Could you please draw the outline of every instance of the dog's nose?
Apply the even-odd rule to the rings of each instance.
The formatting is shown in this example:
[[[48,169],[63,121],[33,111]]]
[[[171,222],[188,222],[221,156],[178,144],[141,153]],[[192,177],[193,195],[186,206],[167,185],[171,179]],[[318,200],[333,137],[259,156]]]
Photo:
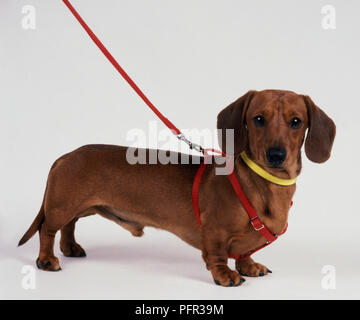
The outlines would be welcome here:
[[[281,147],[272,147],[267,149],[266,156],[269,163],[274,166],[278,166],[284,162],[286,158],[287,153],[285,149]]]

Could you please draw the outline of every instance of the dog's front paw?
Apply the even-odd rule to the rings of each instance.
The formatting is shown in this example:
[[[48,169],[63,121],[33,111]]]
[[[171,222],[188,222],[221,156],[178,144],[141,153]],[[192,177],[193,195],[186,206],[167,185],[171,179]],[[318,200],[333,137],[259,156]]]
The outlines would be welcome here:
[[[236,261],[236,269],[241,275],[246,276],[254,277],[263,276],[269,273],[273,272],[270,270],[265,266],[259,263],[254,262],[253,260],[249,258],[243,261]]]
[[[236,272],[232,270],[226,266],[215,266],[211,271],[214,281],[217,285],[219,285],[227,287],[238,286],[245,282],[245,279],[242,277]]]

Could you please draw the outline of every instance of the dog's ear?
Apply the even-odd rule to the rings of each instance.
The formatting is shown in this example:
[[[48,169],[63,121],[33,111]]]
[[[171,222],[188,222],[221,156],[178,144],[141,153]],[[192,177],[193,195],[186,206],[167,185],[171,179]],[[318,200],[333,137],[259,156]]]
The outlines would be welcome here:
[[[245,149],[247,142],[246,112],[249,106],[250,102],[256,91],[249,91],[220,112],[217,118],[217,129],[221,130],[218,135],[219,143],[222,149],[226,154],[235,155],[241,153]],[[234,129],[234,149],[232,154],[231,150],[226,150],[226,129]],[[229,140],[227,144],[231,143]]]
[[[305,152],[307,157],[312,161],[318,163],[322,163],[329,159],[335,136],[336,132],[336,127],[333,121],[317,106],[314,103],[309,96],[303,96],[307,110],[308,115],[309,127],[305,143]]]

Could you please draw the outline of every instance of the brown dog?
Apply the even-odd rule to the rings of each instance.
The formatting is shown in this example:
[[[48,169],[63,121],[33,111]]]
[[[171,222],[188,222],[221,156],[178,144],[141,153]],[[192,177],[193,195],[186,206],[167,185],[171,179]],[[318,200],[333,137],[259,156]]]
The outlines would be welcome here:
[[[56,231],[61,230],[60,248],[65,256],[78,257],[85,256],[85,251],[75,240],[74,233],[76,220],[96,213],[119,224],[136,236],[141,236],[146,225],[170,231],[194,247],[201,250],[207,267],[211,272],[216,283],[225,286],[236,286],[245,281],[239,273],[251,276],[261,276],[270,272],[267,268],[249,258],[243,261],[236,261],[237,273],[227,266],[228,254],[244,254],[264,244],[267,240],[252,228],[247,214],[238,199],[227,176],[215,174],[216,164],[208,165],[201,182],[199,197],[202,225],[200,230],[196,221],[191,198],[193,180],[199,164],[129,164],[126,159],[126,147],[106,145],[87,145],[57,159],[50,170],[42,206],[36,218],[19,243],[23,244],[39,230],[40,236],[40,252],[36,263],[40,269],[51,271],[60,270],[59,260],[54,255],[53,248]],[[259,92],[250,91],[218,114],[218,129],[234,129],[234,149],[235,169],[239,180],[246,194],[262,221],[273,234],[281,234],[287,223],[289,205],[295,191],[295,185],[280,186],[265,180],[249,169],[239,155],[244,149],[251,159],[270,173],[281,178],[293,178],[299,175],[301,168],[301,148],[308,128],[305,146],[306,155],[312,161],[321,163],[329,158],[336,131],[335,124],[308,96],[299,95],[289,91],[267,90]],[[220,141],[224,147],[226,142]]]

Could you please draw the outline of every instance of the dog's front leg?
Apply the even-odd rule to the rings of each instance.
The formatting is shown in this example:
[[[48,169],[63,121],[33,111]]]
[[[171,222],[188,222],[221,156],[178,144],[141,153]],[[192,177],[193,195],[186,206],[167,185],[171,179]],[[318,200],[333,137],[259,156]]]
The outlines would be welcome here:
[[[218,231],[208,228],[204,225],[202,228],[202,242],[203,244],[202,255],[207,267],[207,269],[211,271],[214,281],[218,285],[226,286],[228,287],[241,285],[246,280],[235,271],[230,269],[227,265],[228,257],[227,246],[227,242],[225,238],[220,236]]]

